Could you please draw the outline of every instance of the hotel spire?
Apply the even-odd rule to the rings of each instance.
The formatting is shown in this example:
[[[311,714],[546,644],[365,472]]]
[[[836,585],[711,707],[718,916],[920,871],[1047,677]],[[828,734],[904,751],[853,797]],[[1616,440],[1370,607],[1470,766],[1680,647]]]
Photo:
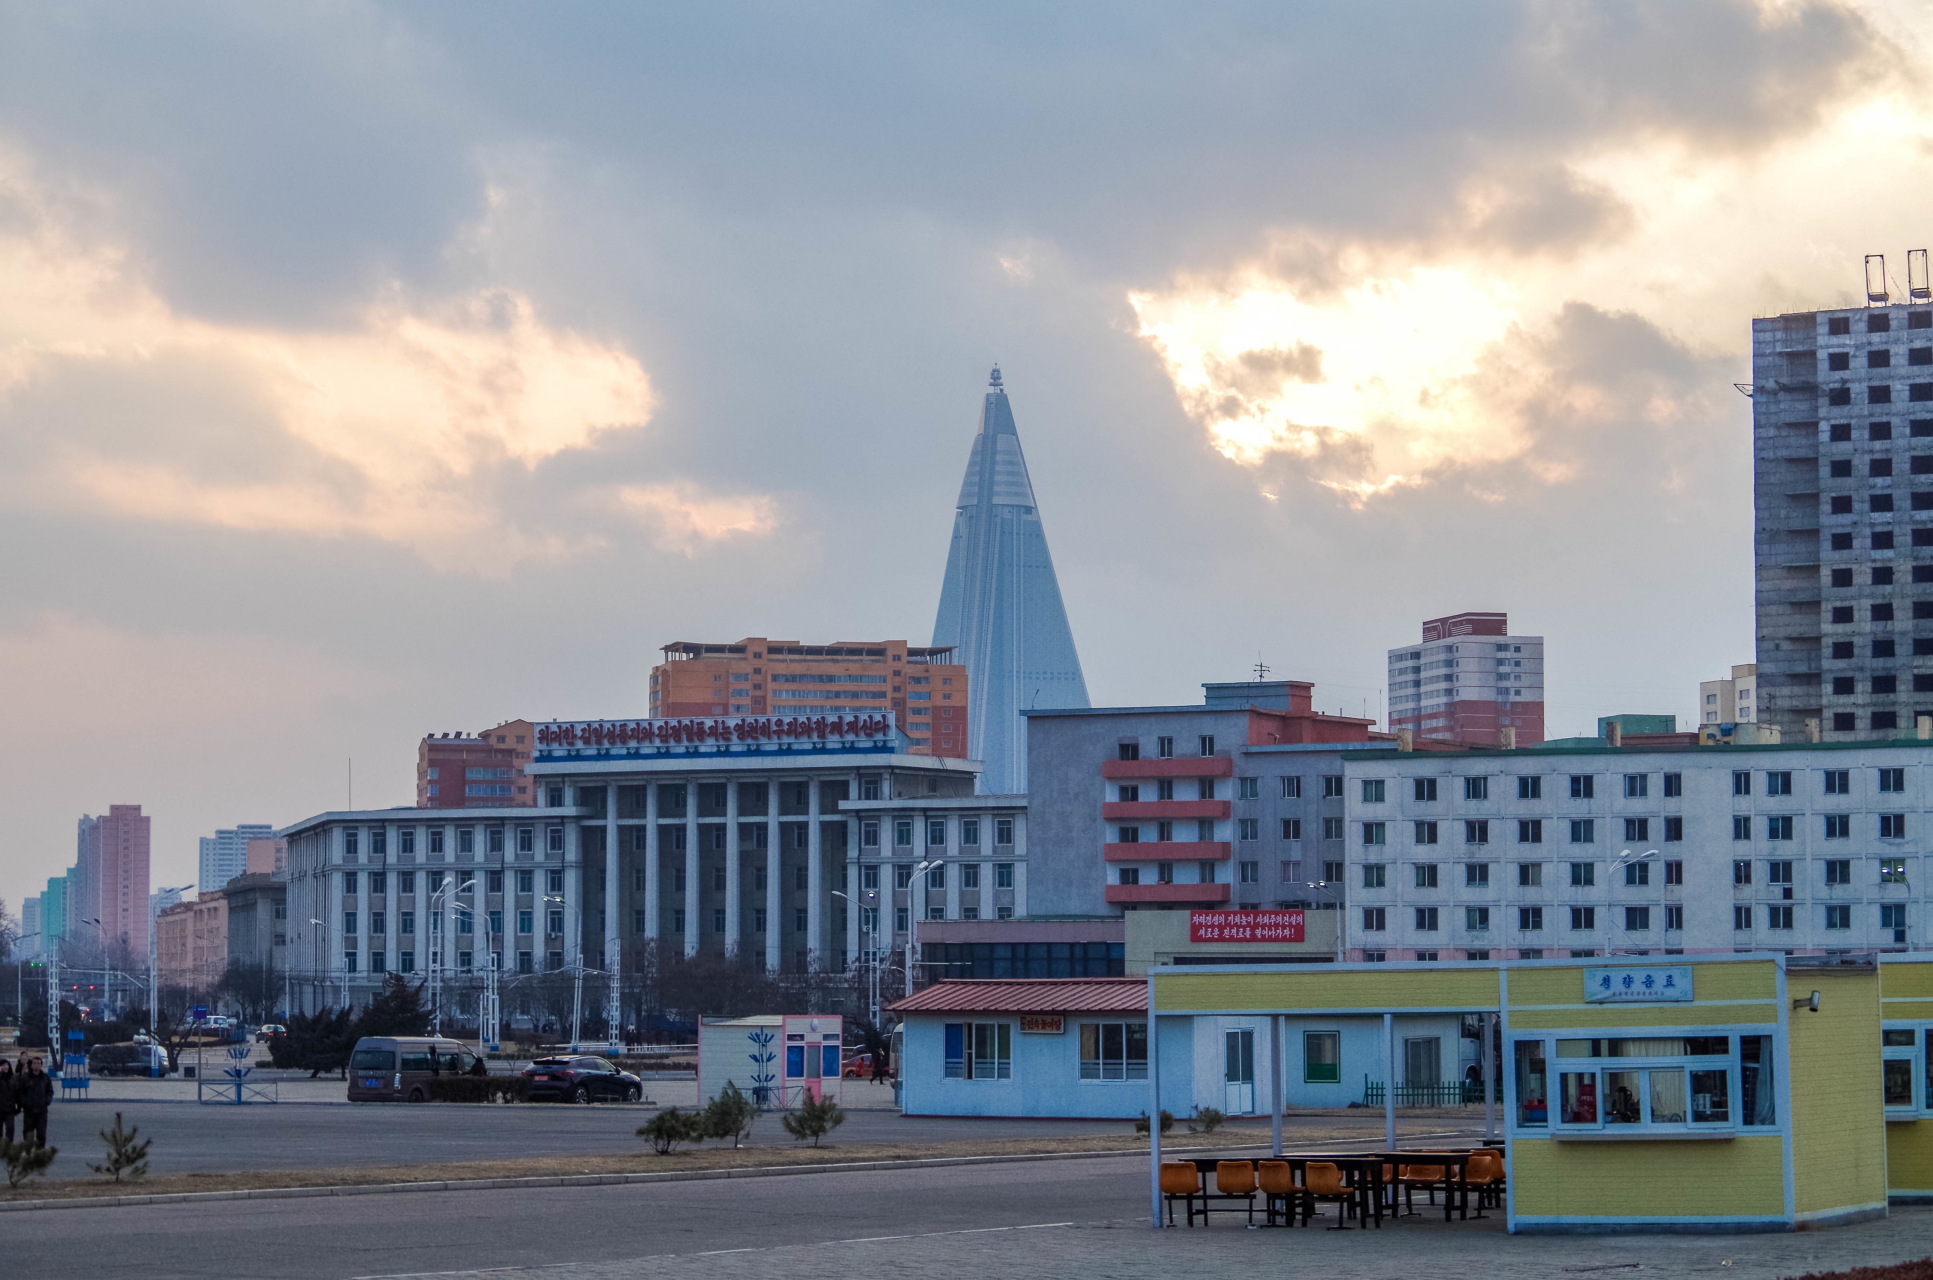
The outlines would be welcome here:
[[[1026,731],[1022,709],[1087,708],[1088,696],[1005,388],[997,364],[992,371],[960,494],[932,644],[958,646],[955,660],[969,669],[969,757],[984,762],[981,791],[998,794],[1020,793],[1026,789]]]

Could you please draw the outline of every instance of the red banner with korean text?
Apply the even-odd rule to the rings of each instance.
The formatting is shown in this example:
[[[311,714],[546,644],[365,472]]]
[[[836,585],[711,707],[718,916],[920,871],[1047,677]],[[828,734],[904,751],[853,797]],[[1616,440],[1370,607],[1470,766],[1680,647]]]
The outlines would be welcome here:
[[[1305,941],[1304,911],[1299,909],[1281,910],[1193,910],[1190,914],[1190,942],[1238,942],[1272,943]]]

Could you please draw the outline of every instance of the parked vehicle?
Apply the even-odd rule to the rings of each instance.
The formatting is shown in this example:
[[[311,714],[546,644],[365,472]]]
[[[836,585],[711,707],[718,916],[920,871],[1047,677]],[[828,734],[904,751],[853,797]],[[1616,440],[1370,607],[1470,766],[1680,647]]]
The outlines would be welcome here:
[[[286,1025],[269,1023],[262,1026],[258,1029],[254,1037],[256,1042],[266,1044],[279,1037],[286,1036],[287,1032]]]
[[[351,1053],[347,1093],[348,1101],[397,1101],[424,1102],[429,1100],[428,1082],[444,1075],[487,1075],[487,1068],[473,1050],[456,1041],[429,1037],[362,1037]]]
[[[528,1095],[532,1101],[557,1100],[582,1104],[598,1101],[638,1102],[644,1097],[642,1083],[638,1076],[620,1070],[606,1059],[592,1056],[554,1056],[537,1060],[521,1074],[529,1082]]]
[[[171,1069],[169,1056],[164,1047],[151,1043],[103,1044],[94,1046],[88,1053],[88,1072],[94,1076],[127,1076],[150,1077],[166,1076]]]

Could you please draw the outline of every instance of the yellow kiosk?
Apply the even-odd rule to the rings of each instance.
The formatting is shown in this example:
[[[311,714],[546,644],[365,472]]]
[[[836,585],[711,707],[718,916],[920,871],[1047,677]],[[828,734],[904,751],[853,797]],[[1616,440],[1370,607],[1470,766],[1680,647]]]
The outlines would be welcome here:
[[[1404,1020],[1453,1012],[1491,1016],[1500,1043],[1510,1231],[1785,1230],[1885,1215],[1888,1196],[1888,1122],[1896,1118],[1893,1185],[1933,1188],[1933,1125],[1923,1140],[1898,1136],[1927,1106],[1896,1117],[1882,1102],[1882,1082],[1910,1076],[1909,1102],[1933,1102],[1927,1066],[1933,1044],[1933,965],[1889,966],[1885,1067],[1882,1073],[1881,970],[1871,959],[1744,956],[1649,956],[1452,964],[1173,967],[1150,971],[1150,1043],[1160,1043],[1164,1028],[1202,1016],[1268,1015],[1277,1038],[1338,1014],[1384,1016],[1386,1082],[1397,1079],[1395,1047]]]

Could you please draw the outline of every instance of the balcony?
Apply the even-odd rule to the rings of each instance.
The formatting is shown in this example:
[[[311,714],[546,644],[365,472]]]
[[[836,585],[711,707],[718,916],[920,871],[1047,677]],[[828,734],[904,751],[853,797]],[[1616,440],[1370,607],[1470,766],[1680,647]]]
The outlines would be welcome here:
[[[1158,800],[1152,801],[1104,802],[1102,816],[1109,821],[1165,820],[1174,819],[1227,819],[1231,815],[1230,802],[1225,800]]]
[[[1130,761],[1110,760],[1102,764],[1101,773],[1104,778],[1129,780],[1147,778],[1194,778],[1201,777],[1224,778],[1233,776],[1233,760],[1226,757],[1185,757]]]
[[[1110,884],[1105,886],[1105,901],[1112,904],[1218,905],[1230,899],[1230,886],[1225,883],[1180,883],[1174,884],[1140,884],[1130,885]]]
[[[1129,843],[1106,843],[1103,847],[1105,860],[1110,862],[1199,861],[1220,861],[1230,859],[1232,846],[1229,842],[1173,841],[1154,841]]]

